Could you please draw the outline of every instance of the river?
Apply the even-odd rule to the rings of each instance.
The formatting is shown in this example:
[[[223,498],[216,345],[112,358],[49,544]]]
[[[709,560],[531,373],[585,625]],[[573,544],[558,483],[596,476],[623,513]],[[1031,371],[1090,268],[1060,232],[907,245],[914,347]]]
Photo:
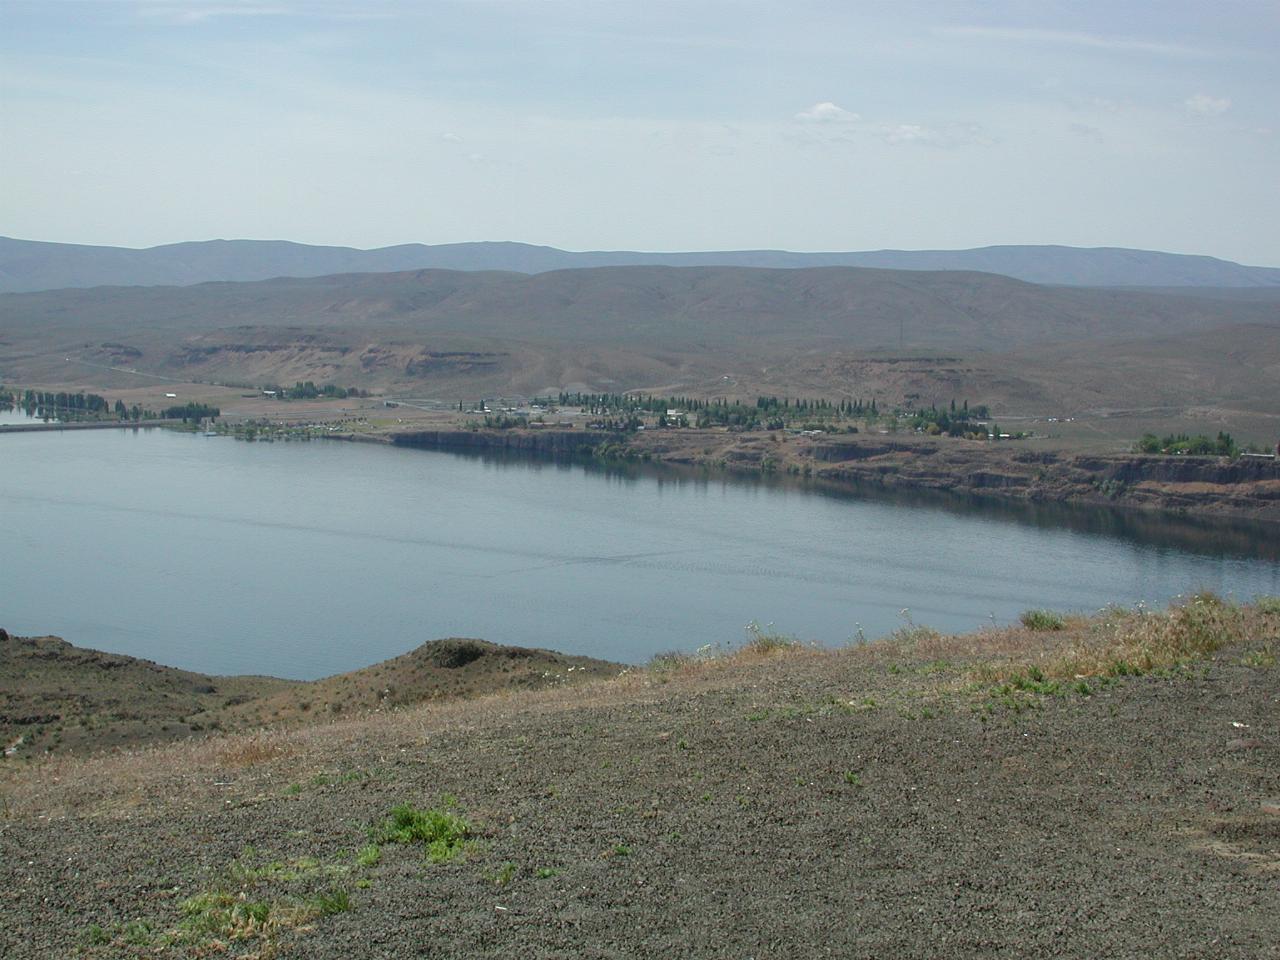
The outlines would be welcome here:
[[[1177,595],[1208,588],[1239,599],[1280,592],[1280,560],[1262,532],[1180,527],[1165,537],[1163,521],[1132,525],[1108,512],[1059,510],[1056,514],[954,502],[906,502],[825,492],[796,484],[754,482],[656,469],[613,470],[591,465],[505,460],[341,442],[246,443],[158,429],[0,435],[0,626],[20,635],[55,633],[74,643],[209,673],[260,673],[307,679],[366,666],[442,636],[469,636],[638,663],[665,651],[741,643],[748,621],[824,645],[883,635],[908,621],[950,631],[1011,622],[1027,607],[1090,612],[1110,603],[1163,605]]]

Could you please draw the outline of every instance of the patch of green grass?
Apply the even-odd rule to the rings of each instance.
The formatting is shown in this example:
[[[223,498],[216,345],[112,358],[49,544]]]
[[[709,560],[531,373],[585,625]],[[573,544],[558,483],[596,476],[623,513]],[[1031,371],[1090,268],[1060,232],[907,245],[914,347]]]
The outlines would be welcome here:
[[[323,861],[313,857],[262,862],[257,850],[248,845],[216,884],[178,903],[179,919],[167,928],[142,919],[105,927],[95,924],[86,929],[83,940],[92,946],[140,947],[160,953],[178,947],[189,950],[191,956],[206,956],[227,951],[229,941],[256,941],[254,956],[274,956],[279,933],[303,927],[320,918],[353,909],[348,889],[332,883],[317,890],[315,881],[349,876],[352,868],[348,865]],[[300,883],[311,892],[283,896],[276,887]],[[364,866],[369,864],[359,854],[356,859]],[[367,880],[356,886],[369,886]]]
[[[926,675],[945,673],[953,668],[952,664],[949,660],[939,659],[924,664],[919,667],[919,672]]]
[[[495,873],[490,876],[490,879],[495,886],[504,886],[510,883],[515,876],[518,869],[516,863],[507,860]]]
[[[1264,648],[1250,652],[1240,659],[1242,665],[1258,670],[1264,670],[1274,668],[1277,662],[1277,657],[1272,647],[1268,646]]]
[[[435,863],[446,863],[466,851],[472,836],[472,827],[466,819],[454,811],[456,800],[450,797],[444,797],[439,808],[423,810],[406,803],[394,807],[383,821],[369,828],[369,837],[374,843],[423,844],[428,859]]]
[[[377,865],[381,860],[382,853],[381,848],[378,844],[368,844],[356,853],[356,863],[363,868],[368,868]]]
[[[853,771],[846,771],[843,775],[843,779],[846,784],[857,787],[863,786],[863,782],[861,776],[857,773]]]
[[[540,867],[535,870],[535,877],[538,879],[548,879],[557,876],[562,872],[559,868],[551,867]]]
[[[1065,628],[1065,619],[1060,615],[1051,611],[1040,609],[1031,609],[1021,613],[1020,620],[1023,626],[1034,631],[1057,631]]]
[[[303,857],[290,861],[275,860],[258,864],[252,863],[258,853],[251,847],[247,847],[240,857],[228,867],[228,876],[231,881],[244,887],[259,883],[291,883],[324,875],[343,876],[351,870],[348,866],[335,863],[326,863],[311,857]]]
[[[250,900],[227,891],[218,890],[201,893],[182,902],[179,909],[184,916],[180,928],[181,939],[212,937],[242,940],[264,933],[272,912],[272,905],[266,901]]]
[[[621,857],[630,856],[632,852],[632,848],[628,844],[618,843],[613,847],[611,852],[614,856]]]
[[[308,898],[305,902],[306,906],[315,911],[317,918],[351,910],[351,903],[349,893],[344,889],[335,887]]]
[[[1006,696],[1015,691],[1045,696],[1056,695],[1062,693],[1060,685],[1057,681],[1047,679],[1041,670],[1033,665],[1026,673],[1016,673],[1005,683],[994,688],[994,692],[999,696]]]
[[[80,939],[87,946],[104,946],[111,945],[144,948],[163,948],[171,942],[172,937],[158,931],[151,922],[140,918],[122,923],[115,923],[105,927],[98,924],[90,924],[83,932]],[[135,955],[133,951],[129,951],[129,955]]]
[[[1260,596],[1254,600],[1254,605],[1260,614],[1267,615],[1280,615],[1280,596]]]

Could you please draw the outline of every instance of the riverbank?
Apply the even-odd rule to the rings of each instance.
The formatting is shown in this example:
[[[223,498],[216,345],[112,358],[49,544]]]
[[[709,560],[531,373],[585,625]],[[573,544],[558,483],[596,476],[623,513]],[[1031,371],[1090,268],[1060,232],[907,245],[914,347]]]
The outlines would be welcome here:
[[[1280,641],[1280,608],[1273,599],[1243,608],[1203,595],[1165,613],[1109,611],[1094,618],[1027,617],[1028,625],[955,637],[909,627],[883,642],[824,653],[769,636],[730,656],[677,658],[586,685],[502,694],[79,759],[48,759],[6,783],[0,830],[0,952],[15,958],[58,956],[491,957],[884,957],[1268,957],[1280,939],[1280,743],[1275,682]],[[385,826],[396,807],[403,829]]]
[[[1035,446],[1035,441],[995,442],[883,435],[795,435],[780,431],[739,433],[715,429],[648,430],[630,434],[558,428],[493,430],[395,428],[362,435],[395,444],[445,450],[518,452],[540,456],[595,456],[609,459],[659,462],[756,475],[792,475],[858,488],[925,491],[1037,503],[1052,502],[1102,506],[1201,517],[1280,523],[1280,460],[1084,454]]]

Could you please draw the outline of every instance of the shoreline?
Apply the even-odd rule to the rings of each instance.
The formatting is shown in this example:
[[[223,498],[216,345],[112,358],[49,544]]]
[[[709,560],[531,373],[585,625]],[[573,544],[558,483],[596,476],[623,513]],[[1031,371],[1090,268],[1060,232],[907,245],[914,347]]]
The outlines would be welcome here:
[[[791,477],[822,482],[851,493],[870,490],[929,493],[995,502],[1100,507],[1163,517],[1255,523],[1269,527],[1280,523],[1280,461],[1125,454],[1082,454],[1008,446],[996,449],[973,441],[944,441],[864,435],[836,435],[820,438],[684,429],[627,434],[571,429],[440,429],[331,434],[336,439],[461,452],[507,452],[550,458],[589,457],[605,462],[666,464],[752,477]]]

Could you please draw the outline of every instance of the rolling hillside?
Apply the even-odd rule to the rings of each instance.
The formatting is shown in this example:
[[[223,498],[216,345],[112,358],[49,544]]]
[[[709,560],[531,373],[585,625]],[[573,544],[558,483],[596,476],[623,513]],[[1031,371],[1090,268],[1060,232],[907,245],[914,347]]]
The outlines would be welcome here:
[[[1129,411],[1136,420],[1105,431],[1126,443],[1144,429],[1233,429],[1271,442],[1280,412],[1276,359],[1280,344],[1280,299],[1262,294],[1227,297],[1039,286],[989,274],[829,268],[793,269],[629,267],[541,273],[422,271],[170,287],[118,287],[0,295],[0,382],[91,385],[125,390],[167,381],[255,385],[306,380],[452,400],[568,389],[750,397],[758,393],[877,397],[889,402],[944,402],[962,396],[1006,414],[1061,416]]]
[[[444,334],[576,344],[728,347],[749,342],[878,349],[923,345],[986,353],[1049,342],[1125,338],[1207,330],[1228,323],[1280,323],[1280,306],[1273,302],[1232,301],[1103,290],[1048,288],[981,273],[887,271],[850,268],[766,269],[637,267],[560,271],[529,276],[513,273],[438,271],[348,275],[242,283],[210,283],[191,287],[107,288],[7,295],[0,299],[0,331],[7,338],[42,337],[197,337],[228,328],[307,328],[360,339],[363,331],[387,328],[418,337]]]

